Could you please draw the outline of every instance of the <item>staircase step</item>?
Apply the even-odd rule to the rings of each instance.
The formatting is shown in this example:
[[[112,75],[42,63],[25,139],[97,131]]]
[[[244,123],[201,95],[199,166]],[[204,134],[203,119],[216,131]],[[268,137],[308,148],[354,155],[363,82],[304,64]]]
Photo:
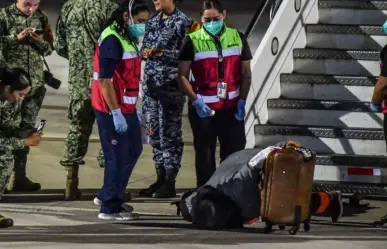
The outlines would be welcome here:
[[[386,168],[387,170],[387,157],[385,156],[370,156],[358,155],[336,154],[318,154],[316,160],[316,164],[320,165],[331,166],[341,166],[364,167],[371,167]]]
[[[329,24],[363,24],[380,25],[384,23],[387,18],[387,1],[375,1],[363,0],[359,1],[337,0],[320,0],[318,4],[319,12],[319,22]]]
[[[314,175],[314,182],[325,181],[345,183],[355,182],[365,184],[387,184],[383,176],[387,175],[387,157],[381,156],[367,156],[353,155],[331,154],[326,155],[322,154],[317,155],[316,165]]]
[[[296,126],[281,125],[255,125],[255,135],[256,147],[264,148],[278,142],[292,140],[300,142],[304,146],[313,150],[317,153],[328,154],[348,154],[352,155],[356,154],[361,155],[385,155],[386,151],[386,145],[384,139],[384,134],[382,129],[352,129],[324,127]]]
[[[328,25],[314,24],[312,25],[307,25],[306,28],[307,46],[313,48],[323,48],[348,49],[381,50],[387,43],[387,37],[384,33],[381,25],[375,26],[342,25]]]
[[[383,129],[383,113],[372,113],[369,108],[369,102],[347,101],[311,100],[278,99],[277,99],[269,99],[267,105],[269,118],[268,122],[271,124],[284,125],[284,124],[293,125],[327,126],[342,128],[360,128]]]
[[[313,49],[309,48],[305,49],[293,49],[294,65],[294,72],[298,73],[311,74],[311,73],[316,74],[345,75],[372,76],[376,76],[380,74],[380,68],[379,63],[380,51],[349,50],[320,49]]]
[[[364,101],[369,101],[373,93],[374,86],[377,80],[377,77],[364,77],[342,76],[325,75],[305,74],[283,74],[280,76],[281,86],[281,97],[289,99],[307,99],[330,100]]]

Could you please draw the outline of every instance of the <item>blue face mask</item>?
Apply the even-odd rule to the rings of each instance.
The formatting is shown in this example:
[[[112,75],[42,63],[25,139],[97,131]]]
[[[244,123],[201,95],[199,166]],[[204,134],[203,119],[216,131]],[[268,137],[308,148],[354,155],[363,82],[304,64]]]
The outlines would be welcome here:
[[[387,33],[387,20],[383,25],[383,30],[386,35]]]
[[[212,21],[210,22],[205,22],[203,25],[206,30],[211,34],[215,36],[216,35],[220,32],[223,27],[224,24],[223,21]]]
[[[139,24],[134,24],[128,27],[128,29],[130,33],[133,37],[137,38],[144,35],[145,31],[145,24],[143,23],[137,23]]]

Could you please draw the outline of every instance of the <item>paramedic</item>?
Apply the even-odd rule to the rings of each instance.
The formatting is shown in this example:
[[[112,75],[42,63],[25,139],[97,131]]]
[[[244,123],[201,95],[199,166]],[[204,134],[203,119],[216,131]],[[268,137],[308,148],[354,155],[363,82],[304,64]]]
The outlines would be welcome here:
[[[101,34],[99,43],[94,58],[94,67],[92,87],[92,106],[95,112],[103,152],[105,160],[104,184],[97,198],[102,202],[98,218],[108,220],[126,220],[135,218],[132,214],[133,208],[124,204],[125,191],[132,171],[142,151],[141,129],[136,110],[136,105],[138,97],[141,68],[141,60],[137,46],[139,37],[145,33],[145,23],[149,16],[148,7],[142,0],[131,0],[123,2],[113,14],[106,28]]]
[[[252,55],[245,37],[235,29],[229,28],[224,24],[226,13],[219,0],[204,0],[201,16],[204,28],[187,36],[184,41],[179,56],[179,85],[188,96],[190,105],[188,114],[194,138],[195,162],[198,187],[204,185],[215,171],[216,167],[215,155],[217,139],[219,139],[221,162],[234,152],[244,149],[246,144],[244,119],[245,115],[245,104],[251,84],[251,75],[250,62]],[[195,80],[192,86],[188,80],[191,69]]]

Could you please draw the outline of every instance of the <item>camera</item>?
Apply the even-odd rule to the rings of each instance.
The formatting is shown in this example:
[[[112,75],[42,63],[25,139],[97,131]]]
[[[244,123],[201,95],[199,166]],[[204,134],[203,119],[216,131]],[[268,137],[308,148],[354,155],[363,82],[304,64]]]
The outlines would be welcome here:
[[[61,81],[55,78],[52,73],[46,70],[44,72],[44,79],[47,85],[57,90],[58,89],[59,89],[61,85]]]

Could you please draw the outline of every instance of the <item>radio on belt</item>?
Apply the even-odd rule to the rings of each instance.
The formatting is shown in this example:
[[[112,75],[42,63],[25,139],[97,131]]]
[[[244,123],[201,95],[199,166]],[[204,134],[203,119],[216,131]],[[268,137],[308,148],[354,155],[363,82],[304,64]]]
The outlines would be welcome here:
[[[217,94],[218,98],[222,99],[226,99],[227,95],[227,84],[223,82],[222,82],[218,83],[218,85]]]

